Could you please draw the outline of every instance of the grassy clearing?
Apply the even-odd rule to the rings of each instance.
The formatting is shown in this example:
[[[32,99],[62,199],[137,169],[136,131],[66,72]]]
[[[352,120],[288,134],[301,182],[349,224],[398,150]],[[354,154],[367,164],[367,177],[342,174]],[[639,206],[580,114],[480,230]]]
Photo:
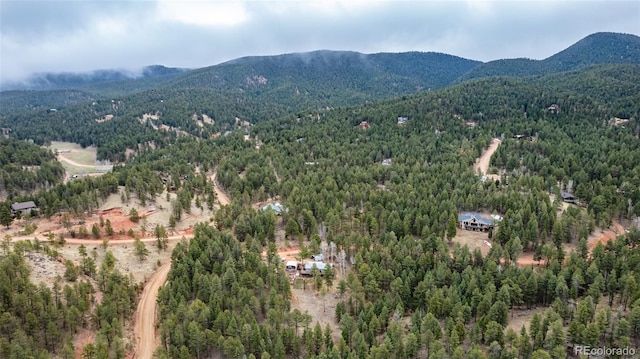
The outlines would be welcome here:
[[[83,148],[79,145],[75,143],[66,142],[62,142],[52,141],[51,145],[49,148],[53,150],[58,150],[66,158],[72,161],[85,165],[94,165],[97,157],[97,148],[92,146],[91,147]]]

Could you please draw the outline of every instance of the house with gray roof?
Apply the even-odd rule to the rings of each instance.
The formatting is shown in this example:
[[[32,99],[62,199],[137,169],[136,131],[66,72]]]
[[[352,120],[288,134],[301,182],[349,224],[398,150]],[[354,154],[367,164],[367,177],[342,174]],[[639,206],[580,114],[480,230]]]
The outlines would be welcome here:
[[[28,201],[26,202],[18,202],[11,204],[11,213],[13,217],[20,215],[27,215],[31,213],[33,211],[38,211],[38,207],[36,205],[33,201]]]
[[[459,214],[458,223],[459,227],[466,230],[479,231],[485,231],[485,232],[494,227],[494,218],[486,218],[477,213],[465,213],[460,215]]]
[[[325,270],[331,265],[323,262],[313,261],[311,262],[306,262],[302,268],[301,273],[302,276],[311,276],[313,272],[313,267],[317,268],[317,269],[321,275],[324,274]]]

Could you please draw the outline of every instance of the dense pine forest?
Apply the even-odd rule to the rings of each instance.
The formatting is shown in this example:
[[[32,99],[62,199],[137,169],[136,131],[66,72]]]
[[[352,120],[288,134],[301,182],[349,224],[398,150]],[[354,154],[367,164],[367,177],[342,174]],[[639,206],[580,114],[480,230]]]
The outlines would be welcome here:
[[[264,143],[259,150],[248,148],[220,160],[218,178],[235,200],[231,209],[217,212],[217,228],[234,230],[235,238],[228,233],[199,229],[194,240],[175,253],[176,265],[160,298],[163,311],[163,339],[169,357],[204,357],[215,351],[230,357],[408,358],[425,357],[567,357],[567,343],[623,346],[639,339],[632,314],[640,293],[637,289],[636,232],[588,253],[585,240],[595,225],[608,225],[612,219],[629,220],[637,215],[638,172],[637,105],[615,108],[605,105],[609,99],[618,104],[637,104],[637,66],[586,70],[581,75],[610,85],[608,97],[591,96],[560,85],[555,76],[530,81],[502,79],[482,80],[434,93],[351,109],[302,114],[252,127],[252,133]],[[267,263],[254,263],[265,241],[271,241],[261,230],[264,219],[247,205],[278,193],[291,211],[283,215],[288,235],[310,248],[333,242],[352,259],[350,272],[337,285],[345,294],[334,311],[341,330],[340,340],[331,340],[330,328],[300,326],[295,313],[282,308],[289,285],[267,268],[279,266],[277,257],[267,254]],[[487,257],[450,243],[448,231],[460,212],[480,209],[504,214]],[[493,136],[505,139],[492,163],[503,174],[500,181],[481,183],[470,167]],[[551,202],[548,194],[568,190],[571,185],[580,200],[590,204],[586,210],[572,209],[557,217],[558,202]],[[550,308],[535,316],[529,330],[505,330],[512,311],[537,307]],[[546,265],[536,269],[503,265],[515,262],[522,252],[531,252]],[[617,115],[632,118],[623,128],[610,121]],[[565,83],[576,84],[577,73],[563,74]],[[399,115],[410,119],[406,125],[397,125]],[[479,124],[471,128],[463,119],[472,118]],[[573,244],[578,250],[565,252],[565,244]],[[597,305],[605,297],[611,307]],[[381,165],[389,157],[392,166]],[[236,298],[236,302],[225,302],[223,298]],[[561,110],[548,110],[555,103]],[[371,127],[361,129],[362,120]]]
[[[0,138],[0,196],[5,197],[10,196],[12,197],[25,192],[32,192],[38,189],[45,188],[61,183],[64,172],[62,165],[57,161],[54,154],[49,151],[43,149],[36,145],[10,138]]]
[[[112,99],[83,100],[55,109],[36,108],[1,114],[0,125],[11,130],[0,144],[0,184],[7,197],[3,211],[16,201],[34,201],[45,219],[64,213],[79,215],[93,211],[112,193],[144,203],[170,192],[172,228],[195,207],[215,210],[215,216],[193,228],[193,238],[176,243],[167,282],[158,293],[160,346],[156,358],[572,358],[574,346],[636,347],[640,342],[640,231],[640,66],[631,64],[606,64],[526,78],[492,77],[476,79],[434,91],[425,91],[358,105],[319,106],[315,95],[298,102],[265,101],[279,92],[253,97],[231,97],[217,89],[198,89],[196,73],[183,78],[183,88],[156,88]],[[131,320],[141,288],[114,267],[115,258],[107,253],[99,267],[85,249],[78,264],[67,263],[69,286],[57,281],[52,288],[29,282],[29,268],[23,257],[41,252],[57,259],[56,242],[20,241],[10,246],[8,237],[0,254],[0,357],[73,357],[72,335],[80,328],[96,328],[97,336],[84,355],[93,358],[123,358],[126,354],[123,326]],[[322,275],[314,269],[303,288],[313,293],[321,306],[326,296],[334,296],[335,306],[326,308],[334,325],[315,323],[310,315],[292,307],[292,294],[299,282],[288,277],[278,251],[281,231],[287,245],[299,246],[302,260],[322,251],[333,267]],[[64,170],[52,153],[37,147],[58,140],[98,146],[98,157],[120,163],[101,177],[87,177],[63,183]],[[466,212],[492,213],[503,218],[486,236],[492,247],[485,253],[456,242],[458,215]],[[629,230],[610,242],[588,246],[590,233],[620,222]],[[490,163],[489,178],[473,171],[473,164],[495,138],[501,142]],[[260,209],[259,204],[276,199],[287,208],[280,215]],[[534,313],[527,324],[513,329],[508,324],[521,312]],[[231,204],[218,206],[215,185],[231,197]],[[575,195],[576,204],[563,209],[562,193]],[[518,266],[519,257],[531,254],[536,265]],[[255,59],[249,58],[227,66],[250,66]],[[96,285],[103,295],[99,302],[93,296]],[[376,59],[384,67],[385,56]]]

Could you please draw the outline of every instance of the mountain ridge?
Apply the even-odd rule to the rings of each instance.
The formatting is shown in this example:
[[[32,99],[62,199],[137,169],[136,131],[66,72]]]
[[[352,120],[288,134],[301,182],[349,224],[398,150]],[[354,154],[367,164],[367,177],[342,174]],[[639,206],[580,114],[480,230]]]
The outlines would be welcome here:
[[[640,64],[640,37],[632,34],[605,32],[598,32],[587,36],[561,51],[542,60],[523,58],[500,59],[486,62],[471,70],[460,78],[458,82],[480,77],[497,76],[509,76],[514,77],[535,76],[558,72],[570,71],[584,66],[600,64]]]
[[[386,52],[367,54],[351,51],[322,50],[266,56],[246,56],[211,66],[189,70],[156,65],[145,68],[138,79],[124,79],[124,74],[106,70],[95,75],[103,82],[94,82],[85,75],[52,75],[42,84],[53,89],[5,92],[0,97],[1,113],[47,107],[53,108],[91,100],[121,98],[140,93],[147,97],[169,97],[190,92],[195,96],[207,96],[226,103],[249,104],[255,109],[265,103],[273,103],[283,111],[293,111],[355,105],[424,91],[435,90],[476,78],[495,76],[519,77],[536,76],[574,70],[585,66],[614,63],[640,64],[640,37],[630,34],[600,32],[592,34],[561,51],[543,60],[519,58],[481,62],[443,53],[414,51],[395,53]],[[257,108],[252,118],[262,117]]]

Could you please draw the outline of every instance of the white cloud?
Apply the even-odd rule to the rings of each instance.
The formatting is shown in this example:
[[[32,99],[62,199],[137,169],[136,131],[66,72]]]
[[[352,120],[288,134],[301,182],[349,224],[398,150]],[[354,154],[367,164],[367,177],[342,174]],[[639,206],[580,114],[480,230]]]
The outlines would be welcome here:
[[[177,21],[186,24],[201,26],[232,26],[241,24],[249,20],[250,16],[246,10],[244,2],[218,1],[188,1],[162,0],[157,2],[157,15],[159,21]]]
[[[483,0],[429,1],[407,0],[388,1],[308,0],[215,0],[102,1],[92,0],[0,0],[0,82],[24,78],[28,73],[51,71],[84,71],[103,68],[119,68],[134,69],[153,64],[182,67],[204,67],[242,56],[268,55],[324,49],[366,52],[436,51],[483,61],[513,57],[547,58],[593,32],[606,31],[640,34],[640,1],[503,1]]]

